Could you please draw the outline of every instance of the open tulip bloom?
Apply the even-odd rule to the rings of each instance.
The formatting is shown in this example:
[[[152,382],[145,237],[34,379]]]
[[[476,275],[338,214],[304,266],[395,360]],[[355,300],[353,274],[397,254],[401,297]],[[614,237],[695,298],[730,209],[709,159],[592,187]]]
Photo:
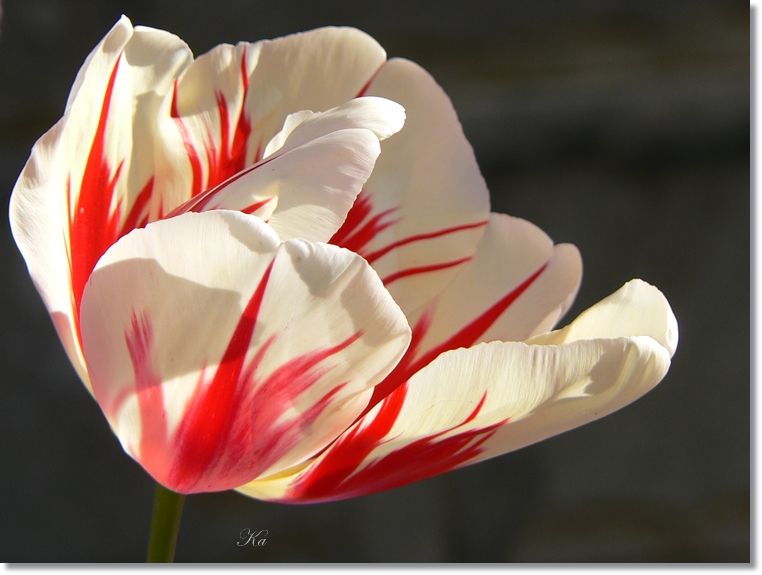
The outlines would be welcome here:
[[[489,212],[489,194],[449,99],[425,70],[404,59],[389,60],[374,39],[352,28],[326,28],[269,41],[221,45],[195,60],[186,44],[169,32],[133,26],[124,16],[90,54],[76,78],[62,119],[38,140],[14,190],[9,211],[13,234],[70,360],[124,448],[162,486],[181,494],[235,489],[257,499],[289,503],[329,502],[389,489],[506,453],[604,416],[642,396],[665,376],[678,341],[677,321],[660,290],[636,279],[589,309],[563,329],[551,331],[570,306],[581,282],[581,259],[575,246],[554,244],[541,230],[524,220]]]

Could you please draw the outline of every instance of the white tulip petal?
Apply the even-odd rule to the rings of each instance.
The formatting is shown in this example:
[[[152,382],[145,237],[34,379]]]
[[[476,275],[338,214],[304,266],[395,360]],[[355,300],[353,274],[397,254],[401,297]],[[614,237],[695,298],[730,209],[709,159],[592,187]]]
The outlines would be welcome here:
[[[365,415],[312,463],[275,477],[252,482],[237,489],[243,493],[258,498],[287,502],[311,502],[330,501],[359,496],[397,487],[511,451],[594,420],[627,405],[648,391],[663,378],[669,367],[669,353],[648,336],[578,341],[560,346],[530,346],[516,342],[492,342],[444,353]]]
[[[114,241],[135,227],[143,225],[160,209],[161,198],[155,193],[154,122],[165,96],[171,89],[174,78],[191,60],[191,52],[179,38],[166,32],[140,27],[133,29],[128,19],[123,16],[91,53],[82,67],[72,88],[63,118],[38,140],[13,192],[10,208],[11,225],[14,238],[26,261],[31,275],[51,315],[71,361],[86,384],[88,379],[82,360],[79,341],[79,304],[86,281],[99,258]]]
[[[643,335],[651,337],[668,350],[670,357],[676,352],[679,337],[677,321],[666,298],[658,288],[636,278],[627,283],[621,288],[582,313],[569,325],[561,329],[532,337],[527,343],[535,345],[558,345],[583,339]]]
[[[365,94],[388,98],[403,105],[407,115],[405,126],[399,133],[380,144],[382,151],[372,174],[342,227],[330,241],[362,255],[373,265],[403,311],[408,314],[442,290],[462,265],[472,256],[486,225],[489,211],[489,195],[470,146],[465,137],[450,100],[426,71],[409,61],[394,59],[385,64],[371,82]]]
[[[564,330],[554,331],[561,345],[530,345],[519,342],[493,342],[443,353],[376,405],[313,461],[274,476],[254,481],[237,489],[244,494],[263,499],[288,502],[329,501],[364,495],[400,486],[518,449],[607,415],[639,398],[661,381],[669,368],[671,355],[677,342],[677,332],[670,332],[668,348],[659,339],[663,325],[672,326],[674,315],[662,294],[644,282],[635,281],[588,310]],[[634,323],[630,315],[636,310],[648,319]],[[584,333],[589,339],[577,339],[571,335]],[[615,335],[621,327],[625,333]]]
[[[468,347],[476,343],[492,341],[523,341],[535,333],[552,328],[555,323],[545,328],[548,316],[558,318],[568,305],[568,299],[576,294],[581,280],[582,267],[581,258],[576,247],[566,244],[555,246],[544,232],[526,220],[493,213],[490,217],[490,221],[473,257],[435,300],[407,317],[413,326],[420,321],[426,323],[426,332],[419,345],[420,355],[467,330],[469,335],[452,342],[449,348]]]
[[[534,225],[522,219],[493,213],[472,259],[463,265],[457,275],[438,296],[407,316],[414,333],[411,345],[402,360],[388,378],[375,389],[371,407],[444,352],[488,341],[522,341],[538,331],[551,328],[569,305],[569,300],[576,294],[581,278],[581,260],[577,248],[567,244],[555,246],[547,235]]]
[[[161,483],[183,493],[228,489],[295,464],[315,454],[351,424],[367,404],[371,388],[393,368],[409,342],[409,329],[402,314],[367,263],[355,254],[329,245],[293,239],[283,244],[262,220],[236,212],[218,210],[201,214],[189,213],[149,225],[122,238],[102,257],[87,286],[82,305],[82,342],[95,396],[125,449]]]

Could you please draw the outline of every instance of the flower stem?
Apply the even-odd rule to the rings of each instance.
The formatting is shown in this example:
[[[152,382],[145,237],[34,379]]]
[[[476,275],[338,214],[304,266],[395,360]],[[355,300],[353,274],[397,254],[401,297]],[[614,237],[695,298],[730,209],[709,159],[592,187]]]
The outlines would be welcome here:
[[[147,558],[147,563],[170,563],[174,562],[175,551],[185,496],[167,489],[157,483],[155,491],[152,517],[149,535]]]

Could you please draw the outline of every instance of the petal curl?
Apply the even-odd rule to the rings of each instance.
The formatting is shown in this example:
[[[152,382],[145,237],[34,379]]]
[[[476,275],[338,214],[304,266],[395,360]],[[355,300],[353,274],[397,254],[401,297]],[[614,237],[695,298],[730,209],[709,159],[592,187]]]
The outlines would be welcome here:
[[[287,117],[282,130],[271,139],[264,152],[264,159],[277,152],[283,153],[329,133],[341,130],[359,128],[371,130],[381,142],[399,131],[403,126],[405,118],[404,108],[397,103],[385,98],[367,96],[357,98],[324,112],[314,112],[307,110],[292,114]]]
[[[123,16],[91,53],[80,70],[71,91],[64,115],[59,122],[37,141],[13,192],[10,207],[11,229],[34,281],[51,315],[69,357],[81,378],[88,384],[80,349],[78,312],[84,286],[99,257],[122,235],[146,222],[160,210],[160,200],[154,192],[155,177],[154,121],[165,95],[171,90],[173,78],[192,60],[190,50],[179,38],[166,32],[140,27],[133,29],[128,19]]]
[[[563,343],[592,338],[644,335],[651,337],[668,350],[670,357],[674,355],[677,348],[679,333],[677,321],[666,298],[659,289],[640,279],[634,279],[612,294],[579,315],[570,325],[558,330],[538,335],[530,339],[528,343],[536,345],[558,345]]]
[[[95,396],[124,447],[152,476],[169,488],[185,493],[228,489],[295,464],[315,454],[344,430],[366,406],[371,388],[391,370],[409,342],[407,322],[370,267],[358,255],[332,246],[293,239],[281,245],[275,233],[256,217],[220,210],[198,214],[190,213],[149,225],[124,237],[104,255],[89,281],[82,304],[82,330],[84,350]]]
[[[381,143],[382,152],[372,174],[342,227],[330,241],[362,255],[373,265],[406,315],[441,291],[473,253],[486,225],[489,211],[489,195],[472,150],[463,133],[449,98],[426,71],[410,61],[394,59],[386,63],[372,80],[365,94],[385,97],[402,105],[408,114],[405,126],[397,135]]]

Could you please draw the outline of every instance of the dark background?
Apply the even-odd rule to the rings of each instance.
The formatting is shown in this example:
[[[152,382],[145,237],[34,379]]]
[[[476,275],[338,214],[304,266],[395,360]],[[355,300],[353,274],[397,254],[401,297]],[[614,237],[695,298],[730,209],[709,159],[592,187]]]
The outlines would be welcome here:
[[[5,0],[0,27],[0,191],[4,204],[36,138],[62,115],[68,90],[86,55],[124,11],[135,23],[167,29],[182,37],[198,55],[218,43],[268,38],[329,24],[358,26],[376,37],[392,56],[405,56],[425,66],[451,95],[492,193],[493,209],[532,220],[557,241],[578,244],[586,266],[582,287],[567,320],[636,276],[656,284],[669,298],[680,325],[680,345],[669,375],[653,392],[615,415],[517,452],[391,492],[338,503],[296,507],[259,502],[232,492],[192,496],[187,499],[177,552],[177,561],[403,562],[458,561],[750,561],[750,16],[743,2],[585,1],[462,2],[390,0],[380,2],[204,0]],[[140,561],[144,559],[153,491],[151,479],[124,452],[70,366],[2,217],[0,221],[0,338],[0,561]],[[245,528],[270,530],[266,548],[238,547],[239,533]]]

